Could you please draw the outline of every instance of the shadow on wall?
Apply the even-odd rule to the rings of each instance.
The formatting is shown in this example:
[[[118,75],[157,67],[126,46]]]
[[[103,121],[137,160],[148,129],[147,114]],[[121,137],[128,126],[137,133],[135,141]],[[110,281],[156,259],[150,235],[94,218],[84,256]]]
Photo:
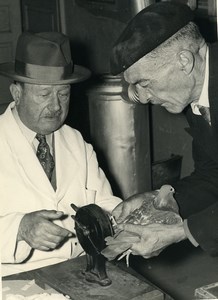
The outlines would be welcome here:
[[[86,94],[87,88],[89,84],[89,80],[86,82],[79,83],[71,86],[71,96],[69,108],[69,112],[65,122],[68,125],[80,131],[86,141],[90,143],[90,127],[88,103],[88,98]]]
[[[177,114],[172,114],[167,111],[162,107],[153,105],[151,108],[151,115],[152,137],[152,146],[153,162],[165,160],[171,157],[173,154],[182,156],[181,177],[189,176],[193,170],[194,166],[192,156],[192,137],[186,132],[186,128],[189,127],[188,123],[183,113]]]

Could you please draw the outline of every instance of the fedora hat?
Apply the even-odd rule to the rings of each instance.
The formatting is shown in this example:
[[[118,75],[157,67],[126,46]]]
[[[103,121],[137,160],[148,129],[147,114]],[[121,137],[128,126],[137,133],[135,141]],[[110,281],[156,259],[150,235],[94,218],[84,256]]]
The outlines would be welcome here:
[[[67,84],[81,82],[88,78],[91,74],[89,70],[82,66],[74,65],[71,56],[69,38],[64,34],[57,32],[45,32],[33,34],[28,32],[22,33],[18,39],[15,57],[15,61],[0,64],[0,74],[8,77],[16,81],[35,84]]]

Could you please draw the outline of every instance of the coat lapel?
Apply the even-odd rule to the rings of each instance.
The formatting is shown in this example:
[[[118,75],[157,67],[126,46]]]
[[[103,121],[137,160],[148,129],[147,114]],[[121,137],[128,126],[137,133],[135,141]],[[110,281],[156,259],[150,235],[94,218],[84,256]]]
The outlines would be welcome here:
[[[194,115],[190,107],[189,106],[186,112],[186,117],[189,123],[190,127],[190,128],[186,131],[191,134],[195,141],[196,141],[202,146],[212,159],[217,161],[218,163],[218,149],[215,140],[214,135],[214,131],[213,131],[211,126],[201,117],[203,116]]]
[[[11,154],[15,159],[17,163],[17,167],[20,169],[20,173],[25,177],[25,181],[28,181],[31,186],[35,189],[46,195],[51,199],[54,197],[54,193],[56,192],[64,195],[70,184],[77,174],[79,166],[76,157],[71,151],[63,134],[61,130],[55,131],[55,158],[56,176],[57,188],[55,192],[53,188],[34,152],[31,146],[23,135],[14,118],[11,111],[12,103],[7,110],[4,115],[5,121],[4,123],[6,136],[6,140],[11,152]]]
[[[218,148],[218,60],[217,56],[218,50],[218,43],[214,43],[216,44],[209,45],[209,96],[210,108],[212,127],[213,131],[216,138],[217,150]]]
[[[190,125],[190,132],[193,137],[202,145],[212,159],[218,161],[218,86],[217,82],[218,78],[218,67],[217,60],[218,43],[209,46],[209,98],[211,121],[211,127],[201,116],[197,116],[193,114],[190,107],[187,110],[186,115]]]
[[[72,183],[74,179],[78,179],[79,166],[78,159],[76,156],[77,146],[77,144],[69,146],[67,139],[67,137],[62,130],[58,130],[54,135],[55,143],[55,152],[56,174],[56,180],[57,190],[56,190],[59,196],[58,198],[62,198]],[[75,148],[75,152],[71,150]]]
[[[14,118],[11,111],[11,107],[9,107],[6,112],[4,117],[6,118],[4,123],[6,136],[6,141],[10,149],[12,157],[14,157],[15,160],[22,176],[25,176],[25,180],[36,189],[38,189],[43,193],[50,193],[54,192],[52,187],[33,150],[31,146],[23,135]]]

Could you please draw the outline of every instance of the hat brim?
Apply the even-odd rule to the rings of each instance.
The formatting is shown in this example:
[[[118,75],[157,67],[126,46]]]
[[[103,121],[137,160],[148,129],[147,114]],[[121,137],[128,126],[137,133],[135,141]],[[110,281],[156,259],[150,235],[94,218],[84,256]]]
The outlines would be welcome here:
[[[74,71],[71,75],[66,78],[58,80],[53,81],[49,81],[31,78],[22,76],[18,74],[14,71],[15,69],[15,65],[13,62],[10,62],[6,63],[0,64],[0,75],[2,75],[10,78],[16,81],[27,83],[38,84],[47,84],[51,85],[60,84],[72,84],[76,83],[81,82],[87,79],[91,76],[91,72],[86,68],[78,65],[74,65]]]

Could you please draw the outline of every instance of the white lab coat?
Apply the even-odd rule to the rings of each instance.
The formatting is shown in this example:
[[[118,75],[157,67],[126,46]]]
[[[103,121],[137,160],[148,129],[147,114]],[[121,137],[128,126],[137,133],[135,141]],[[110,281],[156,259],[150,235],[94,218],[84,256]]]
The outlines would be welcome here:
[[[80,207],[94,202],[109,212],[122,200],[113,196],[111,190],[110,186],[103,172],[99,167],[97,162],[95,153],[91,145],[86,143],[79,132],[66,125],[54,133],[55,147],[55,157],[57,189],[54,191],[33,150],[23,135],[15,120],[11,111],[12,103],[9,106],[4,114],[0,116],[0,216],[2,276],[36,268],[60,262],[70,258],[78,256],[82,253],[82,249],[76,238],[71,238],[61,247],[52,251],[44,251],[34,250],[24,241],[17,242],[16,238],[19,224],[24,214],[30,212],[44,209],[64,211],[68,216],[65,220],[55,222],[58,224],[74,232],[74,223],[70,215],[75,213],[70,206],[71,202]]]

